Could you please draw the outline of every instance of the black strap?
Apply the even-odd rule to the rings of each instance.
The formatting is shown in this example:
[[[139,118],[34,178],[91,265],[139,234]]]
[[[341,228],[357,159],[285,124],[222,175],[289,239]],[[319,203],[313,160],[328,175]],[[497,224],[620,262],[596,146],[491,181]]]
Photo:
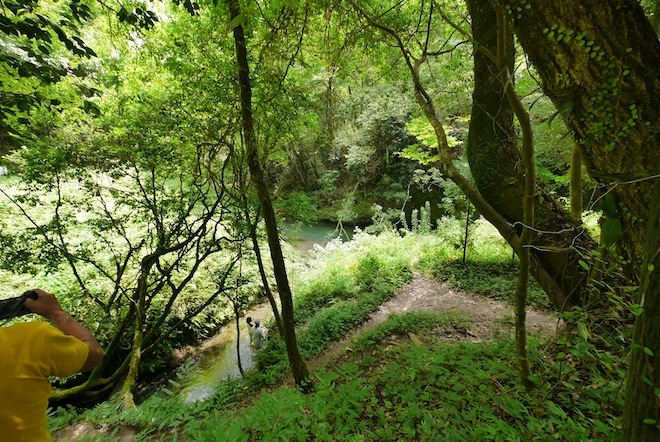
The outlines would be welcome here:
[[[33,312],[23,305],[27,298],[37,299],[38,296],[36,292],[31,290],[24,293],[20,296],[3,300],[0,300],[0,320],[6,320],[31,313]]]

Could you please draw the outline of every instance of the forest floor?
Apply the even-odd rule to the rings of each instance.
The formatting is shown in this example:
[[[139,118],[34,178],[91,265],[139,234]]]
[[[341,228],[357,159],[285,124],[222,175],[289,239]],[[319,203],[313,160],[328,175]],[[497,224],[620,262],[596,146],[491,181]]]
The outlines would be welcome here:
[[[438,341],[449,343],[464,341],[477,343],[491,340],[496,334],[515,334],[513,305],[457,290],[442,282],[429,279],[415,272],[413,279],[403,287],[361,326],[350,333],[343,340],[332,345],[322,354],[307,363],[310,372],[333,363],[341,362],[341,359],[348,358],[346,351],[353,339],[368,330],[386,321],[390,314],[411,311],[429,311],[436,312],[455,311],[470,318],[470,326],[463,330],[453,328],[449,329],[440,328],[430,331]],[[528,334],[536,334],[545,337],[555,333],[561,325],[559,318],[552,312],[527,309],[526,322]],[[290,375],[284,381],[288,384],[294,384]]]
[[[454,311],[463,314],[470,319],[470,325],[464,329],[451,328],[447,329],[440,328],[430,331],[438,341],[453,343],[462,341],[473,342],[482,342],[491,340],[495,335],[514,334],[514,324],[513,305],[456,290],[444,283],[432,280],[415,273],[411,282],[403,287],[361,326],[348,335],[341,341],[334,344],[319,356],[307,362],[310,372],[322,367],[339,363],[344,359],[349,357],[347,351],[353,338],[386,321],[391,313],[404,313],[408,311],[431,311],[435,312]],[[554,313],[528,309],[526,321],[528,333],[548,336],[556,332],[561,325],[560,321]],[[102,440],[107,431],[100,431],[87,423],[81,423],[57,432],[52,436],[54,441]],[[132,428],[124,427],[115,432],[113,440],[132,441],[136,431]],[[289,375],[283,379],[283,384],[293,384],[293,378]]]

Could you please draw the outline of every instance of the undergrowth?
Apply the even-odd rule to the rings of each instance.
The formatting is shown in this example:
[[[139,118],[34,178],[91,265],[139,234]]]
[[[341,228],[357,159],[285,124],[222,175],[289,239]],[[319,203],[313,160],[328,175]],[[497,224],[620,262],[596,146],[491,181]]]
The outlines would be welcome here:
[[[447,344],[428,342],[419,345],[406,340],[382,345],[385,337],[415,330],[413,324],[420,324],[419,330],[429,330],[429,324],[442,325],[443,321],[436,316],[396,315],[355,343],[353,360],[332,370],[315,373],[316,392],[307,396],[294,389],[284,387],[261,397],[250,407],[239,410],[213,412],[206,420],[192,422],[183,429],[186,440],[205,441],[239,441],[262,440],[300,441],[315,440],[321,441],[354,440],[403,441],[562,440],[618,440],[620,394],[616,382],[585,376],[582,385],[564,385],[565,372],[559,367],[564,363],[553,358],[544,344],[534,338],[530,342],[530,356],[536,375],[534,388],[526,389],[519,384],[515,362],[515,343],[509,338],[497,339],[493,342]]]
[[[593,317],[585,311],[575,310],[564,315],[568,332],[546,342],[530,337],[529,354],[535,387],[526,389],[519,385],[515,361],[515,344],[509,336],[489,342],[448,344],[437,341],[431,332],[447,326],[457,331],[469,328],[470,319],[455,313],[410,312],[396,316],[356,337],[348,347],[348,361],[314,373],[315,393],[306,395],[286,386],[272,390],[289,368],[283,342],[274,335],[256,356],[260,369],[220,384],[214,395],[205,401],[188,403],[178,393],[185,381],[172,380],[170,385],[134,409],[122,412],[117,401],[109,401],[80,415],[71,409],[50,413],[49,426],[52,431],[82,419],[108,431],[99,440],[114,440],[117,427],[127,424],[140,430],[136,440],[176,440],[181,435],[190,441],[242,441],[265,440],[300,441],[378,440],[382,441],[581,440],[619,440],[623,380],[626,372],[626,335],[608,334],[603,317]],[[375,236],[360,234],[350,243],[336,242],[319,251],[308,266],[296,268],[293,274],[298,342],[304,359],[311,359],[366,321],[373,312],[411,278],[414,269],[437,276],[459,288],[506,300],[515,287],[515,270],[506,245],[491,238],[462,265],[459,250],[439,234],[401,236],[394,231]],[[413,333],[423,343],[417,345],[406,338]],[[625,310],[624,302],[619,302],[619,311]],[[534,305],[546,305],[539,300]]]

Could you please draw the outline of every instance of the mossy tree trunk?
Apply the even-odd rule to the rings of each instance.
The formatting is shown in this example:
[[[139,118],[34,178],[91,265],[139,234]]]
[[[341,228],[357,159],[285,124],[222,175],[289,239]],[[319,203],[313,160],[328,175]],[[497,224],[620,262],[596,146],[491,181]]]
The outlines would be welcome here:
[[[652,206],[657,209],[652,211],[647,230],[646,243],[642,274],[642,283],[636,302],[643,307],[643,311],[637,316],[634,328],[630,366],[627,378],[626,399],[624,407],[623,441],[660,441],[660,396],[656,391],[660,386],[660,315],[660,209],[660,178],[655,178]],[[660,167],[655,169],[660,171]]]
[[[523,222],[523,200],[525,176],[521,154],[518,149],[513,110],[503,93],[504,85],[494,56],[497,52],[497,18],[491,0],[468,0],[467,4],[472,18],[472,32],[475,43],[473,100],[467,148],[468,161],[479,192],[507,221],[513,224]],[[560,310],[585,303],[587,272],[576,263],[582,258],[573,246],[588,250],[595,248],[595,244],[588,234],[580,229],[579,224],[564,211],[544,185],[537,181],[534,204],[534,217],[537,221],[536,228],[547,233],[536,235],[531,253],[561,289],[562,296],[550,297]],[[505,44],[506,53],[513,54],[513,39],[510,35]],[[513,73],[513,58],[509,56],[506,67]]]
[[[509,221],[484,198],[467,177],[462,174],[454,165],[452,161],[452,154],[442,122],[433,99],[424,85],[419,72],[431,56],[429,48],[425,47],[419,55],[413,56],[413,52],[405,44],[414,40],[400,34],[380,21],[378,15],[363,7],[361,2],[354,0],[347,1],[357,13],[367,21],[369,25],[382,32],[399,51],[410,74],[416,100],[429,123],[433,128],[438,145],[437,150],[437,160],[432,164],[440,170],[444,177],[453,181],[473,205],[498,231],[518,255],[522,251],[522,245],[518,233]],[[567,294],[558,281],[557,277],[548,272],[538,257],[534,253],[530,260],[530,270],[543,289],[548,295],[555,305],[566,307],[571,304]],[[432,13],[439,13],[447,22],[452,21],[438,9],[433,2]],[[431,17],[426,20],[427,29],[423,32],[430,36],[430,28],[433,21]],[[466,32],[452,24],[461,33]],[[497,77],[497,69],[492,73]],[[522,197],[520,193],[517,197],[518,201]]]
[[[238,68],[241,108],[241,117],[243,125],[243,134],[247,152],[247,160],[252,179],[257,191],[266,227],[266,232],[278,290],[282,307],[281,317],[285,343],[294,379],[298,387],[307,392],[313,389],[307,367],[298,349],[295,328],[292,295],[289,283],[279,237],[273,206],[258,155],[257,141],[253,123],[251,89],[246,41],[244,29],[238,18],[241,14],[240,6],[237,0],[229,0],[230,22],[235,23],[238,19],[238,23],[233,29],[237,64]]]
[[[582,150],[582,158],[590,176],[617,200],[621,229],[610,233],[618,237],[617,246],[626,261],[626,270],[633,279],[639,280],[651,200],[653,171],[659,157],[658,117],[660,102],[658,67],[660,63],[660,42],[637,0],[587,0],[578,2],[549,0],[531,2],[527,0],[500,0],[499,4],[508,11],[520,43],[539,74],[544,92],[562,112],[562,116]]]
[[[142,352],[145,314],[145,304],[148,281],[148,276],[152,267],[155,263],[158,255],[148,255],[142,259],[140,276],[133,300],[135,304],[134,328],[128,367],[128,372],[122,386],[120,395],[124,409],[134,408],[135,406],[133,395],[136,389]]]

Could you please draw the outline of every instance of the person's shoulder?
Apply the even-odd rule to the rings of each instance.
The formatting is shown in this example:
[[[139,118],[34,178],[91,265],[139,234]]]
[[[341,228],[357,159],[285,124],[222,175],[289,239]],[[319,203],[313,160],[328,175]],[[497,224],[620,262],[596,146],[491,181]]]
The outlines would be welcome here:
[[[45,331],[49,331],[54,328],[47,322],[41,321],[31,321],[29,322],[23,322],[14,324],[5,328],[8,332],[25,334],[34,333],[40,333]]]
[[[35,344],[39,342],[44,342],[49,339],[54,333],[58,333],[58,330],[51,326],[49,323],[41,321],[32,321],[26,322],[17,323],[7,327],[0,327],[0,335],[10,339],[15,342],[30,342]]]

